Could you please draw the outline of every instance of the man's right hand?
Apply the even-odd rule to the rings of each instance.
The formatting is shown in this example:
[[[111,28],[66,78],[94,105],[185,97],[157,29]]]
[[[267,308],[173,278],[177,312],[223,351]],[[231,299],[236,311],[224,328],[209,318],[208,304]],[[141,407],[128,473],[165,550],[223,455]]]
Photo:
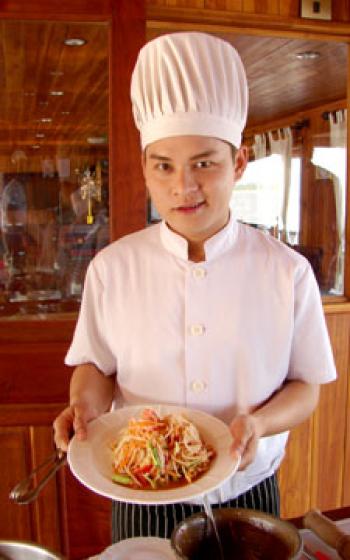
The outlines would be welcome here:
[[[98,415],[91,413],[86,406],[75,404],[77,405],[71,405],[64,409],[55,420],[53,425],[54,431],[54,439],[56,447],[61,450],[67,452],[69,441],[74,434],[76,435],[78,439],[83,440],[87,438],[87,423]]]
[[[87,423],[110,409],[115,392],[115,375],[106,376],[93,364],[83,364],[76,367],[71,378],[70,389],[70,405],[61,412],[55,420],[53,425],[54,431],[54,439],[56,447],[61,450],[66,452],[68,447],[69,441],[74,434],[81,440],[87,439]]]

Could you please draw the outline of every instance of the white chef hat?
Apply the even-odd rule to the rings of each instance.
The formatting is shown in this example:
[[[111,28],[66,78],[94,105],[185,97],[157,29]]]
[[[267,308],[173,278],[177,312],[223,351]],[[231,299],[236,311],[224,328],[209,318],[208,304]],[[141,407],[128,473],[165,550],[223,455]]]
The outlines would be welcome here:
[[[248,89],[245,71],[241,60],[236,50],[230,43],[212,35],[198,32],[181,32],[161,36],[147,43],[140,51],[133,73],[131,83],[131,98],[135,123],[140,132],[142,148],[153,142],[163,138],[182,135],[197,135],[215,137],[226,141],[237,147],[241,145],[241,135],[246,122],[248,103]]]

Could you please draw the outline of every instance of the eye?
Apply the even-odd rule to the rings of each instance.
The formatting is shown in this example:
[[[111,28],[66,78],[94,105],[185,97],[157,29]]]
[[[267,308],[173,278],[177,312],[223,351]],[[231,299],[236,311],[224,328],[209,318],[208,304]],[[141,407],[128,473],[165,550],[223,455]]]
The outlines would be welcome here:
[[[171,170],[171,166],[169,163],[165,162],[160,162],[155,165],[155,169],[158,171],[165,172],[167,172]]]
[[[212,162],[208,160],[202,160],[204,161],[199,161],[195,163],[195,168],[200,169],[204,169],[208,168],[212,166]]]

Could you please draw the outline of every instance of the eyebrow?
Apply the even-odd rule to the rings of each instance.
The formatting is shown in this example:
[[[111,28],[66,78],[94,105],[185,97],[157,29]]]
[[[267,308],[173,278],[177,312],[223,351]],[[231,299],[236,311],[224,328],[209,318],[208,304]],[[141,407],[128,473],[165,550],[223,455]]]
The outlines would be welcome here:
[[[190,161],[193,161],[199,159],[208,157],[216,154],[218,152],[215,150],[209,150],[195,155],[190,158]],[[172,158],[153,153],[152,153],[148,155],[150,159],[156,159],[154,160],[169,162]]]

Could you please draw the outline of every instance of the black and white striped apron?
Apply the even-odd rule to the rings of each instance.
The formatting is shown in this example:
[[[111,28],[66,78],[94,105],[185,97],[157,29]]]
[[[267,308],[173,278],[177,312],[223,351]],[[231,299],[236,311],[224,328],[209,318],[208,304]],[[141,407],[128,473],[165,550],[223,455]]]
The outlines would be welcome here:
[[[112,542],[116,543],[127,538],[153,536],[165,538],[169,538],[175,526],[184,519],[195,513],[203,511],[203,506],[185,503],[154,506],[141,505],[119,502],[112,502]],[[280,515],[280,502],[279,489],[276,475],[274,474],[238,497],[221,504],[216,504],[211,507],[215,508],[219,507],[248,508],[258,510],[278,516]]]

